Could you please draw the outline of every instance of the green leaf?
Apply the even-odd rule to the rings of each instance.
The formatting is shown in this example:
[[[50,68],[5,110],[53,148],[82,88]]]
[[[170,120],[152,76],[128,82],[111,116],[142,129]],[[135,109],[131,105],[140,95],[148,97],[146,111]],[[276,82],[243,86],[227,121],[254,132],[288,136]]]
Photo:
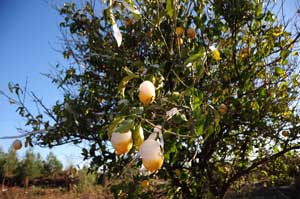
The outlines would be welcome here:
[[[88,155],[88,151],[85,147],[84,149],[83,147],[82,152],[81,154],[85,157],[89,156]]]
[[[259,105],[257,102],[258,101],[253,101],[251,104],[252,109],[258,111],[259,111],[260,106]]]
[[[268,175],[268,172],[264,170],[261,171],[263,175],[264,174],[267,178]]]
[[[172,121],[177,124],[187,123],[186,122],[188,121],[185,114],[181,113],[177,113],[179,114],[174,115]]]
[[[9,103],[11,104],[15,104],[15,101],[13,99],[9,99]]]
[[[128,75],[124,77],[121,81],[118,86],[118,92],[123,99],[125,96],[125,90],[126,86],[130,80],[135,79],[133,78],[138,78],[139,76],[135,74],[126,67],[124,69],[127,74]]]
[[[292,56],[298,56],[300,54],[296,51],[294,51],[293,53],[292,51]]]
[[[280,77],[284,77],[286,73],[285,72],[282,68],[278,67],[276,67],[275,70],[275,75]]]
[[[115,130],[118,124],[122,122],[123,120],[124,122],[124,116],[122,116],[114,118],[113,122],[109,125],[108,130],[108,137],[110,138],[112,134]]]
[[[138,115],[142,115],[144,111],[144,107],[132,107],[132,114]]]
[[[192,55],[186,60],[184,65],[186,65],[191,62],[194,62],[198,60],[202,60],[201,59],[203,55],[203,53],[204,52],[200,51],[199,52],[193,55]]]
[[[298,74],[294,74],[292,77],[292,82],[293,86],[299,86],[300,84],[299,80],[300,82],[299,75]]]
[[[197,128],[197,132],[196,132],[198,136],[202,135],[203,133],[204,124],[202,124]]]
[[[124,133],[128,132],[129,130],[133,128],[134,124],[134,121],[130,119],[126,119],[128,120],[125,120],[119,123],[115,130],[115,132]]]
[[[9,91],[12,93],[13,91],[13,87],[10,81],[8,84]]]
[[[215,132],[214,129],[214,127],[215,126],[211,125],[207,128],[205,136],[205,140]]]
[[[124,0],[122,2],[124,7],[129,11],[137,15],[141,15],[140,11],[133,7],[133,2],[130,2],[130,4],[128,3]]]
[[[260,88],[258,91],[260,97],[262,98],[266,96],[266,92],[265,88]]]
[[[166,6],[167,12],[170,17],[173,17],[174,12],[173,7],[173,0],[167,0],[166,2]]]
[[[283,82],[281,82],[279,86],[279,90],[281,91],[285,91],[288,87],[288,83],[285,81]]]
[[[134,147],[135,145],[136,149],[140,149],[139,148],[143,142],[144,141],[144,137],[143,128],[142,129],[141,124],[140,124],[136,126],[133,134],[133,139]]]
[[[209,106],[213,112],[215,117],[214,116],[214,121],[217,125],[218,124],[221,118],[221,116],[218,110],[213,107],[214,106],[209,105]]]

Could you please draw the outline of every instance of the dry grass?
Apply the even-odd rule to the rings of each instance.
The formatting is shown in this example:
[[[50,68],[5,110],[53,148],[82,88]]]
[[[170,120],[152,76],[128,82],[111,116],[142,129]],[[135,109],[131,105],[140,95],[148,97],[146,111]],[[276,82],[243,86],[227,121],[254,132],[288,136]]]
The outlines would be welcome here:
[[[103,198],[107,199],[114,198],[108,194],[103,190],[101,186],[95,186],[95,187],[87,189],[82,193],[78,193],[75,191],[71,192],[67,192],[62,188],[63,189],[55,188],[48,188],[30,187],[26,192],[23,188],[17,187],[10,187],[7,191],[3,192],[0,193],[0,199],[105,199]]]

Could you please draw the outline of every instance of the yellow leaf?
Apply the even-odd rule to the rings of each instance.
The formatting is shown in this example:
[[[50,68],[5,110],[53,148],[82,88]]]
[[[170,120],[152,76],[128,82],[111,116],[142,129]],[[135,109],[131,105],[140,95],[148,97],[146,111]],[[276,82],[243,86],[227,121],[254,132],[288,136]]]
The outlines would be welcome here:
[[[295,57],[293,56],[298,56],[300,54],[296,51],[294,52],[292,52],[292,56]]]
[[[294,39],[290,38],[288,40],[289,49],[293,48],[293,43],[292,45],[293,40]]]
[[[283,31],[282,27],[277,27],[273,32],[273,34],[272,32],[273,36],[277,37],[283,34]]]

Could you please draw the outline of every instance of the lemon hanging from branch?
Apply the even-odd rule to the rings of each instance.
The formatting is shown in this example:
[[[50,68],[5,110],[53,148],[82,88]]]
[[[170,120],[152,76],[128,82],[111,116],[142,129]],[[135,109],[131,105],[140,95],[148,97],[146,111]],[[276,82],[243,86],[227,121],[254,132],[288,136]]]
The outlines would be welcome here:
[[[158,133],[152,133],[148,138],[148,139],[144,141],[140,148],[140,152],[143,166],[151,173],[152,173],[156,171],[162,167],[164,158],[160,142],[156,140],[157,134]]]
[[[148,105],[152,103],[154,101],[155,97],[155,87],[152,82],[148,81],[144,81],[144,82],[140,84],[139,91],[139,96],[140,102],[144,105]]]
[[[111,142],[115,150],[115,152],[118,156],[119,155],[129,152],[132,147],[132,133],[129,129],[129,131],[122,133],[120,133],[116,132],[112,133]]]
[[[219,51],[215,46],[211,46],[208,48],[212,51],[212,55],[213,59],[217,60],[215,61],[220,61],[221,60],[221,56]]]

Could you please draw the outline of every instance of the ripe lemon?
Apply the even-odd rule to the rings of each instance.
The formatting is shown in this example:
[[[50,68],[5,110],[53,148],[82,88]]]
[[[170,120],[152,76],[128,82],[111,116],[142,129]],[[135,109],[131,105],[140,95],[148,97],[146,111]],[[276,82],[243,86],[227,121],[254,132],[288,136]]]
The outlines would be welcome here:
[[[111,142],[115,150],[115,153],[118,155],[120,155],[128,152],[132,147],[132,132],[129,130],[128,132],[122,133],[118,133],[116,132],[112,133]]]
[[[126,19],[124,22],[125,26],[130,26],[134,24],[134,21],[131,19]]]
[[[194,28],[188,28],[187,31],[187,37],[191,39],[194,39],[196,36],[196,32]]]
[[[176,27],[176,30],[175,31],[177,36],[180,37],[182,36],[184,32],[184,28],[180,27]]]
[[[247,57],[248,57],[249,53],[249,48],[244,48],[240,51],[239,56],[242,60],[243,59]]]
[[[221,104],[219,107],[219,111],[221,115],[224,115],[227,111],[228,109],[226,105],[225,104]]]
[[[151,31],[148,31],[144,34],[148,37],[146,38],[150,38],[148,39],[152,38],[153,35]]]
[[[148,187],[149,185],[149,181],[148,180],[145,180],[141,181],[140,185],[144,188]]]
[[[21,141],[17,139],[17,141],[16,139],[13,143],[13,148],[16,150],[18,150],[22,148],[22,142]]]
[[[140,152],[141,156],[143,165],[148,171],[152,173],[159,169],[160,169],[163,164],[164,157],[160,147],[160,143],[152,139],[148,139],[141,145]]]
[[[181,38],[177,38],[177,45],[179,46],[183,45],[183,39]]]
[[[208,48],[212,51],[212,55],[213,59],[217,60],[215,61],[220,61],[222,59],[220,53],[220,52],[215,46],[211,46]]]
[[[141,103],[145,105],[151,104],[154,101],[155,97],[155,87],[152,82],[148,81],[144,81],[144,82],[140,84],[139,91],[139,98]]]
[[[216,61],[220,61],[221,59],[220,53],[218,49],[217,49],[212,52],[212,56]]]
[[[288,137],[289,135],[289,131],[285,130],[283,132],[282,130],[282,134],[284,137]]]

